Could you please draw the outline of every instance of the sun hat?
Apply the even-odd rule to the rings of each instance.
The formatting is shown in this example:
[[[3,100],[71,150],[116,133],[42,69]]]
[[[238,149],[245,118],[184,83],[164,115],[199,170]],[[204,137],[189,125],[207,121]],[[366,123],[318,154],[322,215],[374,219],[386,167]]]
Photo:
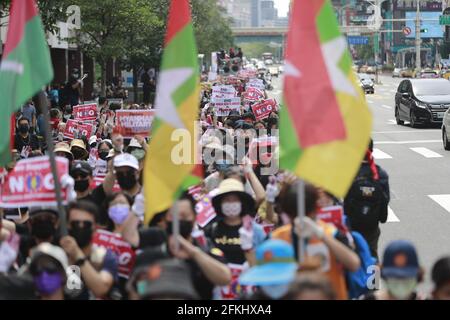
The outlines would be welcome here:
[[[235,194],[240,198],[242,205],[242,209],[241,216],[248,214],[253,216],[256,214],[255,205],[255,201],[252,196],[245,191],[244,184],[236,179],[230,178],[222,181],[219,185],[217,193],[212,199],[212,203],[217,214],[219,215],[223,215],[221,208],[222,199],[226,196],[231,194]]]

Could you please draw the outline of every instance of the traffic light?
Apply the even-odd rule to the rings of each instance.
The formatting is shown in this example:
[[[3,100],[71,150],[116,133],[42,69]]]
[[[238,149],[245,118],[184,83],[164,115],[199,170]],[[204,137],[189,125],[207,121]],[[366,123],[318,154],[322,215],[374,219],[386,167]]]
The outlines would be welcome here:
[[[428,31],[428,29],[424,28],[426,29],[420,29],[420,32],[423,33],[427,33]]]

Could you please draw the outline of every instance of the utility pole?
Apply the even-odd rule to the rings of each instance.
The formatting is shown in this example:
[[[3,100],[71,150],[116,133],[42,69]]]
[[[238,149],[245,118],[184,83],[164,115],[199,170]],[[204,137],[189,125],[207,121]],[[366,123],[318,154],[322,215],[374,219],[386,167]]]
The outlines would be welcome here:
[[[415,25],[415,30],[416,28],[415,35],[415,40],[416,60],[416,73],[421,71],[421,40],[420,33],[421,29],[420,22],[420,5],[419,0],[417,0],[416,16]]]

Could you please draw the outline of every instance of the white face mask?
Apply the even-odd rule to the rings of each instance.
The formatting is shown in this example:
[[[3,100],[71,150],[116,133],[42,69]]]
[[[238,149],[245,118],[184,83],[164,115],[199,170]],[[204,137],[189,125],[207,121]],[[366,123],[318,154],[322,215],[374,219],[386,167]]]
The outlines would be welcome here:
[[[241,202],[224,202],[226,203],[222,203],[221,209],[223,214],[228,217],[234,217],[239,216],[242,210],[242,207]]]
[[[280,299],[281,298],[286,295],[289,289],[289,284],[281,284],[279,285],[275,285],[261,286],[261,289],[264,294],[274,300]]]
[[[399,279],[393,278],[390,278],[386,279],[386,286],[390,294],[394,297],[399,300],[404,300],[409,298],[414,291],[417,285],[417,279],[415,278]]]

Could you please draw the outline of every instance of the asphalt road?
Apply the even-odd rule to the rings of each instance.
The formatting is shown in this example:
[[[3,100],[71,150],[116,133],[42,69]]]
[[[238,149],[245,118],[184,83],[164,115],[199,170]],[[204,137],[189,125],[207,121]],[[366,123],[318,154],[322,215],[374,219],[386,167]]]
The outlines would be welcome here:
[[[394,98],[397,87],[401,79],[394,79],[389,76],[380,76],[380,84],[375,86],[375,94],[366,96],[369,107],[373,115],[373,122],[374,156],[377,164],[387,171],[390,179],[391,197],[389,217],[387,223],[381,226],[382,231],[379,244],[379,250],[380,256],[388,243],[393,240],[400,239],[410,240],[415,244],[419,254],[419,261],[425,270],[426,280],[420,289],[426,291],[430,289],[430,274],[433,263],[443,255],[450,255],[450,152],[443,149],[440,127],[412,129],[407,122],[404,126],[396,125],[394,114],[395,102]],[[274,89],[269,95],[281,101],[281,87],[282,77],[273,79]]]

